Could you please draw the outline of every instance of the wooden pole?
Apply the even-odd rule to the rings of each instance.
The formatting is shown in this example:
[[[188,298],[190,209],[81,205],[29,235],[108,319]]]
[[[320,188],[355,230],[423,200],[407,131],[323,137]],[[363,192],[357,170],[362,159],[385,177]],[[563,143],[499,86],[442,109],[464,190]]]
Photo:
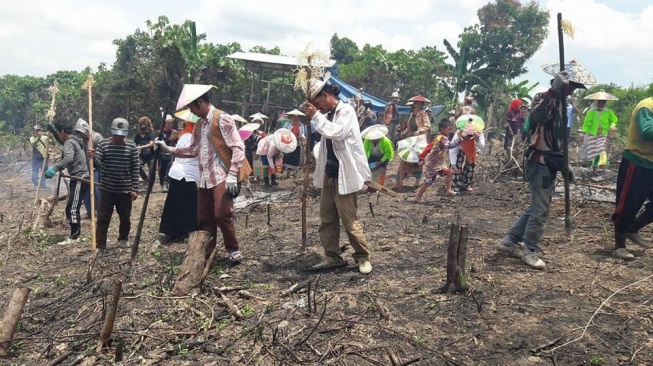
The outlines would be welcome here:
[[[50,108],[47,113],[46,117],[50,123],[52,122],[56,113],[55,110],[56,95],[59,91],[58,84],[55,78],[52,86],[49,87],[48,90],[51,94],[51,103]],[[48,154],[50,138],[47,138],[45,146],[45,154],[44,159],[39,177],[38,184],[36,188],[36,192],[35,196],[34,205],[36,205],[38,201],[38,197],[43,176],[48,163],[49,157],[49,152]]]
[[[122,286],[122,281],[117,278],[114,282],[113,286],[111,299],[103,327],[100,334],[100,338],[98,342],[97,349],[97,353],[101,352],[104,345],[109,338],[112,332],[114,324],[117,311],[118,303],[120,297]]]
[[[307,219],[306,215],[307,207],[307,195],[309,183],[309,165],[310,167],[309,160],[311,155],[310,140],[306,144],[304,167],[304,176],[302,196],[302,224],[301,251],[303,252],[307,245]],[[310,86],[312,74],[311,67],[311,56],[309,55],[307,59],[307,64],[308,66],[307,71],[306,94],[306,100],[310,102]],[[306,126],[310,133],[310,122]]]
[[[469,227],[462,225],[460,229],[457,252],[456,285],[456,291],[466,291],[469,287],[469,281],[466,270],[467,250],[468,246],[469,232]]]
[[[458,246],[460,234],[460,227],[456,224],[452,222],[450,229],[450,234],[448,243],[447,258],[447,277],[445,285],[441,288],[441,292],[451,292],[455,291],[457,278],[458,250]]]
[[[27,301],[30,289],[26,287],[16,288],[13,294],[3,318],[0,324],[0,356],[6,356],[11,348],[11,342],[17,325],[21,317],[25,305]]]
[[[91,232],[92,252],[95,253],[97,249],[96,238],[96,227],[95,202],[95,197],[94,190],[95,186],[94,177],[94,159],[89,159],[90,185],[90,195],[91,217]],[[94,135],[93,128],[93,119],[92,110],[93,106],[92,101],[92,88],[94,83],[94,79],[92,75],[89,75],[83,87],[88,91],[88,122],[89,124],[88,141],[89,148],[93,148],[93,139]]]
[[[563,132],[564,166],[562,171],[564,186],[565,208],[565,230],[568,236],[572,234],[572,228],[570,202],[569,171],[568,163],[569,159],[568,146],[569,139],[568,128],[566,127],[567,119],[566,92],[563,91],[562,95],[560,95],[560,101],[562,118],[562,122],[564,126]],[[562,24],[562,13],[557,13],[557,24],[559,47],[559,57],[560,71],[565,71],[564,58],[564,44]]]

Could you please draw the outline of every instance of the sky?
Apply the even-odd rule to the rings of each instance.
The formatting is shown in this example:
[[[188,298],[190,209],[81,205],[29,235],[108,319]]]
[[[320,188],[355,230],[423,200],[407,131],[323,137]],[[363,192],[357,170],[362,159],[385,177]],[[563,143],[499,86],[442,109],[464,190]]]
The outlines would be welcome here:
[[[281,1],[263,0],[140,0],[22,0],[0,2],[0,48],[5,51],[0,59],[0,75],[9,74],[43,76],[62,70],[81,70],[88,66],[95,70],[102,61],[110,65],[115,61],[115,47],[111,42],[131,34],[138,28],[145,29],[147,20],[155,20],[161,15],[167,16],[171,23],[182,23],[185,19],[195,20],[198,33],[206,33],[208,42],[220,44],[239,42],[245,51],[258,45],[268,48],[278,46],[284,55],[295,56],[310,43],[312,49],[329,50],[329,41],[333,34],[351,39],[362,48],[365,44],[380,45],[392,52],[402,49],[417,50],[425,46],[435,46],[446,53],[443,43],[445,38],[455,45],[464,27],[478,23],[476,11],[490,0],[414,0],[410,2],[378,0],[285,0]],[[536,2],[551,13],[548,36],[541,48],[526,65],[530,72],[515,80],[541,83],[535,91],[541,91],[551,78],[541,71],[542,64],[559,61],[555,16],[559,12],[575,26],[575,38],[565,37],[565,55],[567,60],[574,58],[595,74],[599,83],[612,83],[625,87],[653,84],[653,2],[649,0],[542,0]]]

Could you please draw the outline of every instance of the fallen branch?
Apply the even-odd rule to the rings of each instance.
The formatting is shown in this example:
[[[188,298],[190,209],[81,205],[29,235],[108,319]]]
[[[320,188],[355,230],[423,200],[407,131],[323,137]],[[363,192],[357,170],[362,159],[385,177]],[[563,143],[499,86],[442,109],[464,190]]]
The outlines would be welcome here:
[[[628,288],[643,282],[652,278],[653,278],[653,275],[649,275],[649,276],[627,285],[619,289],[614,292],[604,300],[601,304],[595,311],[589,319],[580,336],[565,343],[559,346],[552,348],[547,352],[552,352],[563,347],[581,340],[584,336],[593,319],[599,312],[602,308],[613,296],[622,291]]]
[[[6,356],[11,348],[11,342],[17,325],[21,317],[25,305],[27,301],[30,289],[26,287],[16,288],[13,294],[3,318],[0,324],[0,356]]]
[[[243,316],[241,312],[235,304],[227,297],[223,294],[220,294],[221,296],[222,301],[225,305],[230,313],[233,315],[236,320],[240,320]]]
[[[530,352],[535,353],[537,353],[542,350],[546,348],[548,348],[555,345],[556,344],[562,339],[562,336],[559,337],[547,343],[534,348],[530,350]]]

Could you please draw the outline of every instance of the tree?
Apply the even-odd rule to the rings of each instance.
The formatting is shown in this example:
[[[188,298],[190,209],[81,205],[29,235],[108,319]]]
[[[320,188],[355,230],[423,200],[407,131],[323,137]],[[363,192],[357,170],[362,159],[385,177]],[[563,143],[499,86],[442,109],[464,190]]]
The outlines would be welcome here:
[[[330,48],[332,57],[339,63],[345,64],[349,64],[353,63],[356,58],[360,53],[359,49],[355,42],[346,37],[342,38],[338,37],[336,32],[332,37],[330,41]]]

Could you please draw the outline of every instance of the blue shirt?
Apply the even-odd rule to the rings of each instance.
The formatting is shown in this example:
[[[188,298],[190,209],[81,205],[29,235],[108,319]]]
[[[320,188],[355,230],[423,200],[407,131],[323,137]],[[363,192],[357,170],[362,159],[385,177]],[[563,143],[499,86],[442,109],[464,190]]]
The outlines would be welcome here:
[[[567,108],[567,119],[568,117],[567,126],[569,128],[571,128],[573,124],[574,116],[574,109],[572,105],[568,103]]]

